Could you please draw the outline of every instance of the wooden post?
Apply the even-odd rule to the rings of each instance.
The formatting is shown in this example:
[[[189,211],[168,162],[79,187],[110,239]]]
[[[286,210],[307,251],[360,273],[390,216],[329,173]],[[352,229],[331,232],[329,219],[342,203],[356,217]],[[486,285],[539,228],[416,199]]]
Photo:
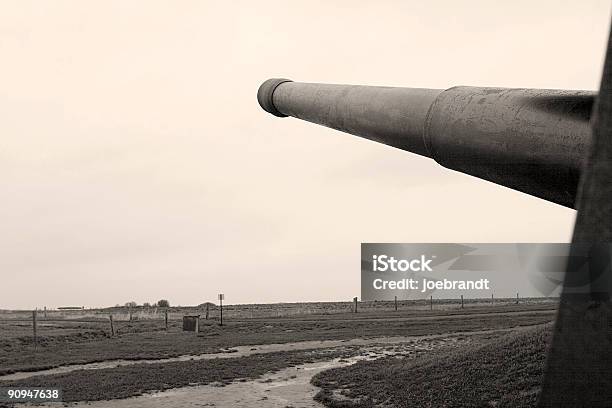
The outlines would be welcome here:
[[[395,311],[399,310],[398,309],[397,296],[395,296],[394,304],[395,308]]]
[[[433,310],[433,296],[430,296],[430,310]]]
[[[47,309],[45,305],[44,307],[44,317],[46,320],[47,316]]]
[[[195,324],[195,332],[196,336],[198,335],[199,331],[199,315],[196,319]]]
[[[209,304],[207,301],[206,306],[206,310],[205,319],[208,320],[209,318]]]
[[[164,311],[165,326],[165,330],[168,331],[168,312],[167,307]]]
[[[491,297],[491,303],[494,304],[494,296],[492,292]]]
[[[358,298],[356,297],[354,297],[354,313],[357,313],[357,302]]]
[[[461,296],[461,307],[463,310],[464,306],[464,299],[462,294]]]
[[[33,310],[32,314],[33,324],[33,336],[35,350],[37,347],[37,314],[36,310]]]
[[[132,306],[129,306],[129,321],[131,322],[133,318],[132,311]]]
[[[223,326],[223,304],[224,294],[219,294],[218,297],[220,304],[220,326]]]
[[[109,315],[110,325],[111,337],[114,337],[115,333],[114,329],[113,318],[112,314]]]
[[[516,298],[516,304],[519,304],[519,294],[517,291]]]

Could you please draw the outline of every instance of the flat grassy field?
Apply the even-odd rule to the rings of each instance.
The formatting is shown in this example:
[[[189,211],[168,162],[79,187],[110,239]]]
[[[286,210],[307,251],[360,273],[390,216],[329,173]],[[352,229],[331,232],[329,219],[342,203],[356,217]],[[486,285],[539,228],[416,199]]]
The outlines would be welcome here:
[[[350,313],[326,315],[314,315],[286,318],[259,318],[239,320],[226,320],[222,327],[214,320],[201,320],[200,333],[182,332],[182,321],[172,320],[166,333],[163,322],[140,320],[118,324],[117,336],[110,338],[107,321],[53,321],[51,330],[39,330],[36,348],[31,333],[31,322],[16,320],[0,321],[0,332],[4,334],[0,339],[0,375],[18,371],[32,371],[72,364],[79,364],[117,359],[135,360],[144,359],[158,359],[183,355],[219,352],[226,348],[243,345],[281,343],[313,340],[344,339],[386,336],[411,336],[504,328],[545,323],[553,320],[556,309],[555,304],[533,305],[518,304],[435,311],[399,311]],[[46,320],[40,320],[38,324],[44,324]]]
[[[554,320],[557,304],[553,302],[474,304],[461,309],[458,305],[436,309],[368,309],[357,312],[306,314],[274,317],[226,318],[222,327],[216,319],[201,319],[199,333],[182,332],[182,320],[171,318],[167,332],[163,320],[143,319],[115,322],[116,336],[110,337],[109,321],[88,316],[70,319],[53,317],[39,318],[37,343],[33,342],[31,321],[19,314],[0,321],[0,375],[30,372],[81,364],[119,360],[129,360],[135,363],[92,369],[75,367],[74,371],[36,374],[30,378],[0,380],[0,386],[54,386],[63,388],[65,401],[83,401],[110,400],[140,395],[144,393],[198,384],[227,384],[234,381],[249,381],[271,372],[298,365],[358,355],[362,352],[357,345],[314,350],[289,350],[233,357],[202,360],[187,358],[182,361],[138,363],[142,359],[154,360],[183,356],[195,356],[210,353],[230,353],[232,347],[291,343],[307,341],[370,339],[397,336],[419,336],[456,337],[468,332],[471,339],[468,346],[459,348],[446,357],[424,357],[396,360],[392,358],[360,363],[346,368],[347,372],[329,377],[325,371],[315,378],[315,384],[323,389],[316,398],[330,407],[368,407],[366,397],[379,402],[384,390],[379,385],[388,381],[398,387],[406,385],[384,376],[405,370],[422,374],[417,383],[436,389],[443,376],[452,369],[461,371],[468,380],[462,385],[468,390],[469,381],[485,380],[475,368],[481,366],[501,371],[509,361],[501,361],[497,367],[489,360],[475,360],[480,346],[497,358],[502,355],[496,344],[507,344],[499,340],[531,326],[547,324]],[[338,402],[338,391],[351,397]],[[523,374],[534,375],[530,368],[523,368]],[[532,352],[544,355],[539,345]],[[513,386],[526,386],[503,379]]]

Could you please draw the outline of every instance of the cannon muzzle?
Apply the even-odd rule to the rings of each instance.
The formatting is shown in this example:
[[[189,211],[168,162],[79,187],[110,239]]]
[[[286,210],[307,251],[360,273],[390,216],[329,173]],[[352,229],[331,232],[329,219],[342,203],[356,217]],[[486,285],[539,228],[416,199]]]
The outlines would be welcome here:
[[[258,90],[258,100],[262,108],[273,115],[281,117],[292,116],[434,159],[442,166],[493,182],[567,207],[574,208],[581,168],[591,142],[590,116],[596,93],[587,91],[493,88],[461,86],[443,89],[406,88],[300,83],[285,79],[271,79],[264,82]]]

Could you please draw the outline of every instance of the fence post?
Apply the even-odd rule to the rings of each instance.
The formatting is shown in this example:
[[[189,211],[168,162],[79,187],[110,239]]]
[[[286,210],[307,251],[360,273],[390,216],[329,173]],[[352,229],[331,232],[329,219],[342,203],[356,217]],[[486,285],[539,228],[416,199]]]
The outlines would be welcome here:
[[[519,304],[519,294],[517,291],[516,298],[516,304]]]
[[[110,314],[109,317],[110,323],[111,337],[114,337],[115,333],[114,329],[113,318],[112,314]]]
[[[33,324],[33,334],[34,344],[35,350],[37,347],[37,314],[36,310],[33,310],[32,314]]]
[[[494,304],[494,296],[492,292],[491,297],[491,303]]]
[[[129,321],[131,322],[133,318],[132,311],[132,306],[129,306]]]
[[[398,309],[397,296],[395,296],[395,301],[394,299],[395,305],[394,303],[395,309],[396,312]]]
[[[199,314],[197,318],[196,317],[195,326],[195,332],[196,336],[198,335],[199,331],[199,319],[200,321]]]
[[[430,310],[433,310],[433,296],[430,296]]]
[[[461,296],[461,307],[463,310],[464,306],[464,298],[462,294]]]
[[[168,331],[168,312],[167,307],[164,311],[165,326],[165,330]]]
[[[223,326],[223,304],[224,294],[219,294],[218,297],[220,304],[220,326]]]
[[[357,299],[359,298],[355,297],[354,298],[354,313],[357,313]]]
[[[209,304],[207,301],[206,306],[206,312],[205,319],[208,320],[209,318]]]

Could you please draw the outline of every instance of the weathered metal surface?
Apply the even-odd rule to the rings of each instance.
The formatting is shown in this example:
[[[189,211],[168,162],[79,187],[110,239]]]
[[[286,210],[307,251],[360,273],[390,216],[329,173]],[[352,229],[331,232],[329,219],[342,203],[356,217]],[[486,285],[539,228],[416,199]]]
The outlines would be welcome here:
[[[428,111],[437,96],[442,92],[441,90],[359,86],[351,85],[336,85],[287,82],[278,85],[273,94],[273,103],[277,110],[288,116],[291,116],[362,137],[415,153],[428,156],[423,137],[423,130]]]
[[[258,100],[265,110],[277,116],[291,116],[429,157],[446,167],[512,188],[569,207],[573,207],[582,164],[591,140],[589,121],[595,93],[582,91],[455,87],[448,90],[298,83],[283,79],[266,81],[259,89]]]
[[[277,78],[266,80],[258,90],[257,98],[260,105],[263,109],[272,114],[279,117],[287,117],[275,108],[273,101],[273,96],[275,89],[276,91],[277,86],[285,82],[292,82],[287,79]]]
[[[574,206],[581,168],[590,140],[589,118],[594,98],[592,93],[575,91],[462,87],[454,87],[440,94],[431,108],[425,128],[425,139],[429,145],[432,158],[445,167],[468,174],[569,207]]]

